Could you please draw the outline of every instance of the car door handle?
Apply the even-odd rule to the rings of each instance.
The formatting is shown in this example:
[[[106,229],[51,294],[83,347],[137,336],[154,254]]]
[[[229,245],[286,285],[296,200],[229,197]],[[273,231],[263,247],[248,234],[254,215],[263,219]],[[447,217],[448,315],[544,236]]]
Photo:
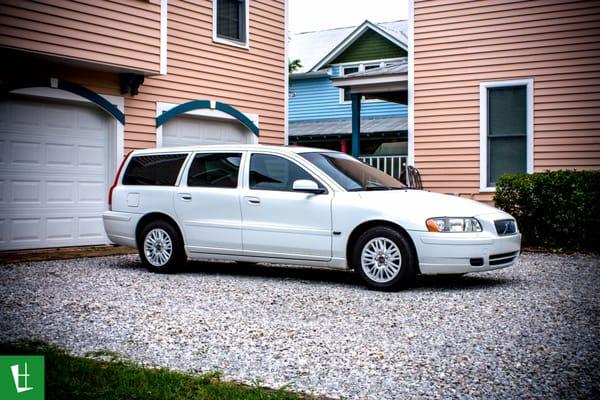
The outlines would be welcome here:
[[[257,197],[253,197],[247,196],[245,198],[249,204],[254,205],[259,205],[261,202],[259,198]]]
[[[178,195],[180,199],[184,200],[185,201],[191,201],[192,199],[192,195],[189,193],[179,193]]]

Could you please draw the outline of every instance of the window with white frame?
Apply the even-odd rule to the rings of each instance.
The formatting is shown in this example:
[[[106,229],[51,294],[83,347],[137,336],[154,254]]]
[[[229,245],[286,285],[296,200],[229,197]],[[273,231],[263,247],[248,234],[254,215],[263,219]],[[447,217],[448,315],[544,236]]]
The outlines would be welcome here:
[[[381,65],[379,62],[374,64],[369,64],[349,65],[340,67],[341,76],[347,75],[358,72],[362,72],[368,70],[380,67]],[[350,92],[350,88],[340,88],[340,103],[345,104],[351,102]],[[377,99],[368,101],[378,101]],[[364,96],[363,97],[363,101],[365,101]]]
[[[341,68],[342,76],[354,73],[359,72],[359,66],[346,66],[348,67],[343,67]],[[342,102],[349,102],[351,101],[350,92],[350,88],[342,88],[341,91]]]
[[[494,190],[497,179],[504,174],[533,173],[533,79],[486,82],[480,84],[480,145],[481,149],[480,186],[481,191],[490,191]]]
[[[243,47],[248,47],[248,16],[249,0],[213,0],[213,40],[222,43]]]

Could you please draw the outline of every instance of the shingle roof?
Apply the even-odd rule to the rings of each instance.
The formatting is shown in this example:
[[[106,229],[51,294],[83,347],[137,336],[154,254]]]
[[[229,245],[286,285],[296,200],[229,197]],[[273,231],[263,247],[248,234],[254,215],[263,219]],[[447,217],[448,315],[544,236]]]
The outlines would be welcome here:
[[[340,28],[318,31],[302,33],[292,35],[289,45],[289,60],[300,59],[302,68],[294,72],[301,73],[308,72],[349,35],[357,28],[355,27]],[[406,33],[408,28],[406,20],[374,24],[395,38],[404,43],[407,43],[407,37]]]
[[[352,132],[351,119],[342,119],[340,120],[299,121],[293,122],[289,122],[289,136],[327,135],[332,134],[348,134]],[[387,118],[361,118],[361,133],[381,133],[403,131],[408,129],[407,117],[389,117]]]

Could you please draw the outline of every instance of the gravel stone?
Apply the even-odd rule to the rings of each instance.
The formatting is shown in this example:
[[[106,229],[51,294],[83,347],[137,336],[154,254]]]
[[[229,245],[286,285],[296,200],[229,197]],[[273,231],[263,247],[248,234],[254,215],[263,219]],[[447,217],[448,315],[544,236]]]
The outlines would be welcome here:
[[[0,341],[34,337],[60,345],[75,354],[109,349],[141,363],[197,373],[221,370],[225,379],[277,388],[287,384],[298,391],[335,398],[356,399],[435,398],[598,398],[600,394],[600,270],[600,256],[525,253],[512,268],[454,278],[439,276],[418,278],[414,287],[393,294],[367,290],[352,273],[319,269],[190,262],[184,272],[170,276],[146,272],[136,255],[12,264],[0,267]]]

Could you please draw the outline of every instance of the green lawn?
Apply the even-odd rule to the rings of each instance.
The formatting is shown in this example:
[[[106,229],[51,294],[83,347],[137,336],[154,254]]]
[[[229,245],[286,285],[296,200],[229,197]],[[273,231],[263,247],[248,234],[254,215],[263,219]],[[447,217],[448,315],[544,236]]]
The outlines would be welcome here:
[[[13,343],[0,343],[0,355],[32,354],[45,356],[46,399],[142,399],[146,400],[161,399],[177,400],[181,399],[224,400],[230,399],[269,400],[308,399],[308,397],[280,389],[275,391],[259,387],[221,382],[219,373],[214,373],[197,376],[160,369],[143,368],[131,362],[120,360],[119,355],[106,352],[91,353],[91,357],[108,356],[110,361],[71,356],[60,348],[41,342],[17,342]]]

